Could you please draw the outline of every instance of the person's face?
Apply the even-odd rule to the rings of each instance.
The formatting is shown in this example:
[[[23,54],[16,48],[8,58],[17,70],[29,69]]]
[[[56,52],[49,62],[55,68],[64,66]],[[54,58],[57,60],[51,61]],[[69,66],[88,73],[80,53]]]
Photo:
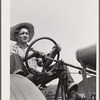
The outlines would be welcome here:
[[[27,43],[29,39],[29,33],[27,29],[26,28],[22,28],[22,30],[21,28],[19,32],[16,36],[18,44],[19,43]]]

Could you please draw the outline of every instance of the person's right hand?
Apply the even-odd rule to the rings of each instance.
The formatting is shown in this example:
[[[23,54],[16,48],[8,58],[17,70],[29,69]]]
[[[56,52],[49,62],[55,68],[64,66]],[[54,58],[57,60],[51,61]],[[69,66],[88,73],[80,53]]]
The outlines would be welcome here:
[[[42,58],[37,58],[36,61],[37,61],[37,65],[40,67],[43,67],[43,62]]]

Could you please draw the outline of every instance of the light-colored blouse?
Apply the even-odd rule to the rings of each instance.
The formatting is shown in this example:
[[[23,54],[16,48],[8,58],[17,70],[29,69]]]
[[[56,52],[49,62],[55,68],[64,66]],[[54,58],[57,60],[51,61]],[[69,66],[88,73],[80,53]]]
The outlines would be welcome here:
[[[16,44],[12,44],[10,47],[10,54],[17,54],[23,58],[24,56],[25,58],[26,49],[27,51],[28,45],[27,48],[24,49],[20,46]],[[37,62],[35,57],[32,57],[32,58],[28,60],[28,65],[29,63],[30,68],[32,68],[36,71],[37,71],[41,72],[42,68],[37,65]],[[33,52],[28,52],[31,53]],[[25,63],[24,62],[24,64],[25,64]]]

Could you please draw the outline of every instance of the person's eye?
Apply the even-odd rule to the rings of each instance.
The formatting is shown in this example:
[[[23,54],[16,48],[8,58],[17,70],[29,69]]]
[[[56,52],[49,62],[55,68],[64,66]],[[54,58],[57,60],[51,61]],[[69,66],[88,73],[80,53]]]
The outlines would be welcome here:
[[[28,31],[27,33],[26,31],[26,35],[29,35]]]

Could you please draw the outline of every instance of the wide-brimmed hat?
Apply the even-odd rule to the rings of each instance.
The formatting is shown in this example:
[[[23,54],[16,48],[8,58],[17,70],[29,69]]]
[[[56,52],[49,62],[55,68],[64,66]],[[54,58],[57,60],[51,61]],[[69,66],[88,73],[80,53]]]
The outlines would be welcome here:
[[[15,36],[15,31],[16,33],[17,29],[22,28],[23,28],[23,27],[28,29],[29,33],[29,41],[28,42],[33,38],[34,34],[34,28],[32,24],[31,23],[23,22],[25,23],[20,23],[11,27],[10,30],[10,40],[14,41],[18,41],[17,40]]]
[[[71,93],[74,89],[77,93],[78,88],[78,84],[77,84],[74,82],[72,82],[68,87],[68,93],[67,94],[69,98]]]

